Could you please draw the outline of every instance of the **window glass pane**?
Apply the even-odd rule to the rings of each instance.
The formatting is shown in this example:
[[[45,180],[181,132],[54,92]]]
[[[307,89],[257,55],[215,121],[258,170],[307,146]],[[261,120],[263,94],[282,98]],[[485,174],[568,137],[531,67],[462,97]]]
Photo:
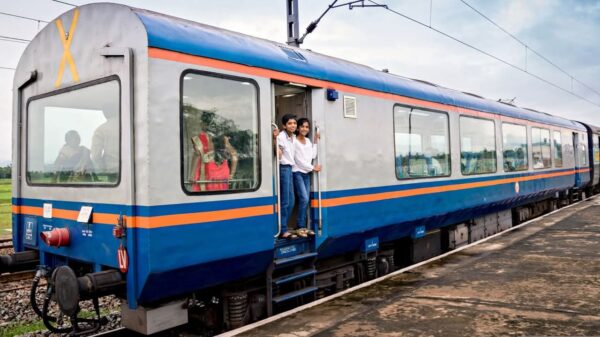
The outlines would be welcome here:
[[[118,81],[110,81],[34,100],[28,105],[27,126],[27,179],[30,184],[86,185],[115,185],[119,182],[120,164],[120,120],[120,98]]]
[[[461,153],[461,172],[466,175],[488,173],[496,172],[496,157],[495,134],[494,121],[461,116],[460,121]]]
[[[528,169],[527,131],[525,126],[505,123],[502,125],[504,169],[507,172],[524,170]]]
[[[241,80],[235,80],[198,74],[188,73],[183,78],[183,118],[183,177],[185,189],[190,192],[203,192],[252,190],[258,187],[259,181],[258,126],[257,89],[253,83]]]
[[[600,162],[600,152],[598,135],[593,134],[593,152],[594,164],[599,164]]]
[[[399,179],[445,176],[450,175],[450,157],[448,127],[448,116],[444,113],[435,112],[396,106],[394,110],[394,117],[396,174]]]
[[[557,167],[561,167],[563,166],[562,155],[562,146],[561,133],[558,131],[554,131],[554,150],[555,166]]]
[[[532,127],[532,146],[533,168],[538,169],[551,167],[551,155],[550,136],[550,132],[548,129],[544,129],[536,128]]]

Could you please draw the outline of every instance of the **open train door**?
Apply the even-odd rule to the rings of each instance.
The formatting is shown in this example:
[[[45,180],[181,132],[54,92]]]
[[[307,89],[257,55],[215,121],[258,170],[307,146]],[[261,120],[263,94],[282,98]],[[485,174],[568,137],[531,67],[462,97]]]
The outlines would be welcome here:
[[[294,115],[298,118],[308,118],[312,123],[311,128],[311,140],[317,132],[323,134],[324,107],[325,97],[325,89],[310,87],[295,83],[288,83],[278,82],[272,84],[273,100],[273,110],[272,114],[273,122],[273,127],[282,128],[281,118],[286,114],[290,114]],[[326,230],[324,227],[324,215],[322,205],[322,190],[325,182],[323,173],[312,173],[310,197],[311,202],[309,206],[308,227],[312,229],[317,235],[317,247],[326,235]],[[323,136],[317,147],[318,151],[315,163],[322,163],[324,158],[324,149],[325,141]],[[288,220],[288,228],[292,228],[295,224],[297,212],[297,207],[295,207]],[[279,191],[278,187],[279,179],[278,165],[274,162],[276,169],[274,178],[277,183],[277,192]],[[280,198],[278,198],[278,206],[280,203]],[[280,216],[277,221],[281,221]]]

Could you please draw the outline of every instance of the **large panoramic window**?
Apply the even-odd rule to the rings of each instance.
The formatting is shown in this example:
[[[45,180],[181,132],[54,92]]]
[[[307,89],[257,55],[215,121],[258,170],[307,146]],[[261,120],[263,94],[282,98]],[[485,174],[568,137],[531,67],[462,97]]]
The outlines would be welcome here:
[[[528,169],[528,158],[527,135],[527,130],[525,126],[521,125],[507,123],[503,123],[502,126],[504,171],[508,172],[526,170]]]
[[[559,131],[554,131],[554,163],[555,167],[562,167],[563,165],[562,152],[562,145],[561,132]]]
[[[73,89],[35,98],[28,104],[27,119],[27,180],[29,184],[64,185],[115,185],[119,183],[120,165],[120,85],[116,79],[105,82]]]
[[[182,84],[182,175],[184,190],[189,193],[211,193],[252,190],[259,186],[258,107],[258,90],[253,81],[241,79],[225,77],[202,73],[188,72],[183,75]]]
[[[490,120],[461,116],[460,121],[461,165],[461,171],[464,175],[468,175],[490,173],[497,172],[496,157],[495,128],[494,121]]]
[[[450,159],[448,114],[400,106],[394,106],[394,126],[396,175],[398,179],[420,178],[446,176],[450,175]]]
[[[548,168],[551,167],[551,154],[550,135],[550,131],[547,129],[542,129],[534,127],[531,128],[532,136],[532,148],[533,168],[536,169]]]

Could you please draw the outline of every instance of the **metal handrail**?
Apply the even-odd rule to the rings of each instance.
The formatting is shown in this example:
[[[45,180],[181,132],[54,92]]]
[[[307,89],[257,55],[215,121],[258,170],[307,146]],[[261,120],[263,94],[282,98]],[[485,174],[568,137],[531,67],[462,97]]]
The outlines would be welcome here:
[[[317,184],[318,206],[318,231],[319,237],[322,233],[322,206],[321,185],[321,181],[320,177],[321,171],[317,172],[316,173]],[[320,163],[320,157],[319,153],[320,153],[321,146],[317,146],[317,153],[316,162],[318,166]],[[320,129],[318,126],[316,120],[315,123],[315,130],[316,134],[320,136]]]
[[[276,207],[278,223],[278,229],[277,234],[273,237],[276,238],[281,234],[281,211],[280,188],[279,184],[280,180],[279,163],[279,156],[278,151],[277,144],[275,144],[276,146],[275,156],[276,160],[275,172],[276,176],[276,182],[275,180],[276,187],[277,203]],[[273,127],[273,131],[279,127],[276,124],[272,122],[271,125]]]

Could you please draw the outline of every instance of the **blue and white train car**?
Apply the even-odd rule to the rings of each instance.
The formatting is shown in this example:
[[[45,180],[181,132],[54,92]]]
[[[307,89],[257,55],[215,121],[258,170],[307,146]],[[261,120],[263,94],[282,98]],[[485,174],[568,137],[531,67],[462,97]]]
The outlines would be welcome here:
[[[580,123],[394,75],[326,55],[136,8],[107,3],[85,5],[66,12],[42,29],[27,47],[15,72],[13,127],[13,238],[17,254],[4,260],[4,267],[16,267],[16,255],[42,264],[37,280],[45,275],[54,286],[54,299],[76,325],[79,301],[113,292],[123,297],[123,325],[147,334],[187,322],[187,311],[197,310],[215,330],[234,327],[391,271],[396,265],[413,262],[510,227],[514,223],[549,209],[590,183],[589,131]],[[287,241],[278,240],[277,162],[273,153],[272,123],[278,124],[284,112],[309,117],[322,134],[317,155],[324,171],[312,178],[311,223],[317,237]],[[163,315],[160,325],[148,318]],[[51,323],[49,313],[35,309]],[[187,308],[180,304],[195,295]],[[99,320],[90,323],[95,330]]]

